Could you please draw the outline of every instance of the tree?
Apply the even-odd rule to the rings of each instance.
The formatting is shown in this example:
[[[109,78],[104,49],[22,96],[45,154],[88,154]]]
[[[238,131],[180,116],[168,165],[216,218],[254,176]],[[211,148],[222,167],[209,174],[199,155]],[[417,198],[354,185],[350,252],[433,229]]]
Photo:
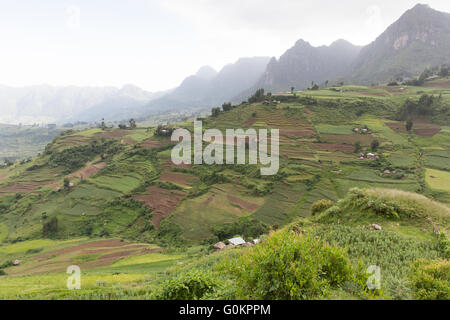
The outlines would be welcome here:
[[[291,94],[293,94],[295,89],[295,87],[293,86],[291,86]]]
[[[130,129],[131,128],[136,128],[136,123],[134,119],[133,118],[129,120]]]
[[[227,102],[229,103],[224,103],[222,106],[223,111],[228,111],[232,109],[232,105],[231,102]]]
[[[440,70],[439,75],[442,77],[447,77],[449,74],[449,67],[444,65],[442,65]]]
[[[379,145],[379,141],[377,140],[373,140],[371,143],[371,150],[372,152],[376,152],[378,149]]]
[[[64,188],[67,188],[65,189],[69,188],[70,184],[70,182],[69,178],[65,177],[67,178],[64,178]]]
[[[406,129],[409,133],[412,129],[413,125],[413,121],[410,119],[409,118],[406,122]]]
[[[220,114],[220,110],[221,111],[219,107],[214,107],[216,108],[212,108],[212,112],[210,113],[212,113],[212,117],[216,117]]]
[[[329,81],[327,79],[325,82],[325,87],[329,87],[328,86]]]
[[[264,100],[264,90],[265,89],[261,88],[257,90],[256,91],[250,98],[249,96],[248,102],[251,103],[260,102]]]
[[[106,128],[105,122],[103,117],[102,119],[101,126],[102,131],[103,130],[107,129]]]
[[[361,145],[359,141],[358,141],[354,143],[354,152],[357,153],[361,151]]]
[[[43,236],[46,237],[54,237],[58,231],[58,221],[57,217],[53,217],[51,220],[43,224]]]

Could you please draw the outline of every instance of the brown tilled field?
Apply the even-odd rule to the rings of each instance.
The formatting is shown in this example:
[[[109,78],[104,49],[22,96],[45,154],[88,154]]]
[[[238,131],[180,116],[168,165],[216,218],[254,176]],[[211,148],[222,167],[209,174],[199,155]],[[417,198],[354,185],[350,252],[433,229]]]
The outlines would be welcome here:
[[[101,169],[106,166],[106,163],[105,162],[101,162],[101,163],[94,164],[92,165],[88,165],[81,169],[69,175],[70,178],[74,178],[74,177],[82,179],[86,179],[94,175]]]
[[[425,119],[417,119],[413,121],[413,133],[417,135],[427,137],[431,137],[437,134],[441,131],[441,127],[438,125],[432,123]],[[405,123],[403,122],[385,122],[386,125],[393,130],[399,133],[407,133]]]
[[[146,190],[145,194],[137,195],[136,194],[135,199],[139,200],[149,207],[152,211],[154,215],[152,221],[156,227],[159,227],[161,221],[163,217],[168,217],[172,211],[176,208],[178,204],[186,195],[184,192],[176,190],[170,190],[161,188],[157,186],[151,186]]]
[[[140,145],[147,148],[156,148],[168,145],[173,143],[175,143],[170,140],[171,139],[157,140],[153,138],[149,138],[149,139],[144,140]]]
[[[446,89],[450,89],[450,79],[446,78],[448,79],[441,79],[433,81],[426,81],[424,85],[426,87],[441,88]]]
[[[259,205],[247,202],[239,198],[229,195],[228,194],[227,198],[230,202],[236,205],[237,205],[243,209],[250,212],[254,211],[260,207]]]
[[[56,186],[52,180],[47,180],[45,181],[34,181],[18,182],[13,185],[7,186],[0,186],[0,193],[25,193],[34,191],[37,188],[43,186]]]
[[[8,273],[13,276],[62,272],[66,270],[67,266],[76,262],[82,270],[85,269],[95,268],[108,266],[125,257],[142,255],[147,253],[159,251],[161,249],[145,244],[135,244],[117,239],[103,240],[85,243],[62,249],[51,251],[35,256],[32,261],[16,267]],[[97,254],[100,256],[90,261],[76,260],[90,254]]]
[[[164,172],[158,180],[161,181],[165,181],[181,185],[191,185],[197,178],[191,175],[186,174],[182,173]]]
[[[115,129],[115,130],[106,131],[102,132],[95,133],[93,136],[95,139],[102,139],[100,138],[109,139],[114,139],[121,138],[125,136],[130,134],[130,131],[126,130]]]

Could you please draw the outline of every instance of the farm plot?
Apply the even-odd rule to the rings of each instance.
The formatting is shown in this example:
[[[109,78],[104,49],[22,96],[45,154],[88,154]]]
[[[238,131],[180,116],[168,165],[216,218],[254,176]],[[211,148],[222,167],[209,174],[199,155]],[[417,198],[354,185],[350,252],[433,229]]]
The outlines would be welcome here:
[[[450,171],[450,150],[442,150],[440,151],[435,151],[427,152],[425,156],[425,163],[427,167],[432,168]]]
[[[437,134],[441,131],[441,127],[439,125],[433,124],[427,120],[423,119],[415,119],[413,122],[413,126],[412,130],[414,134],[425,137],[431,137]],[[405,123],[403,122],[399,122],[389,121],[384,123],[390,128],[396,132],[405,134],[407,133]]]
[[[431,169],[427,168],[426,171],[426,181],[429,186],[433,189],[440,190],[448,192],[450,192],[450,172],[439,170]]]
[[[78,244],[74,241],[67,243],[55,243],[60,246],[63,245],[61,249],[52,248],[52,243],[39,243],[40,247],[36,247],[37,243],[29,245],[34,246],[33,251],[28,250],[20,256],[20,252],[14,251],[23,261],[19,266],[10,267],[6,269],[8,275],[12,276],[63,272],[70,264],[77,264],[83,269],[88,269],[109,266],[121,259],[127,257],[147,254],[151,252],[158,251],[158,247],[147,244],[136,244],[123,241],[119,239],[111,239],[106,240],[83,242]],[[33,252],[45,249],[46,253],[26,254],[29,252]]]
[[[158,228],[162,219],[169,216],[177,207],[179,203],[186,195],[186,193],[178,190],[170,190],[166,189],[156,186],[149,186],[144,194],[134,195],[135,199],[140,201],[147,205],[152,211],[154,215],[152,219],[153,224]]]
[[[185,199],[173,213],[171,219],[183,229],[183,237],[189,240],[202,240],[212,236],[211,227],[218,224],[232,222],[240,217],[249,215],[259,208],[264,202],[264,198],[245,195],[246,190],[242,186],[227,184],[215,185],[207,194],[191,199]]]

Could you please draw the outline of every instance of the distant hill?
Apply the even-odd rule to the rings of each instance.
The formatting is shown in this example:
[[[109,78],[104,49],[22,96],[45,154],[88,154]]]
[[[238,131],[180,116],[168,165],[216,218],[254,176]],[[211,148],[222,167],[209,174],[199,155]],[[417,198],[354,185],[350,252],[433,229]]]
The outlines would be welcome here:
[[[0,123],[24,124],[45,123],[62,123],[72,120],[97,121],[104,117],[110,120],[119,120],[132,109],[145,104],[154,98],[161,96],[161,94],[147,92],[137,87],[131,85],[127,85],[120,89],[112,87],[78,87],[74,86],[62,87],[48,86],[48,85],[24,87],[19,88],[0,85]]]
[[[387,82],[394,78],[417,76],[426,68],[436,66],[450,62],[450,14],[434,10],[427,5],[419,4],[407,11],[372,43],[363,47],[355,46],[344,40],[337,40],[329,46],[314,47],[304,40],[298,40],[294,46],[288,50],[278,59],[272,58],[263,75],[252,88],[241,93],[240,98],[247,96],[258,88],[263,88],[269,91],[289,90],[292,85],[300,91],[311,86],[311,81],[320,84],[327,80],[335,82],[344,79],[347,83],[362,84],[369,84],[379,82]]]
[[[159,99],[152,100],[143,110],[149,114],[163,110],[167,111],[172,110],[181,110],[207,108],[218,105],[231,100],[245,89],[251,87],[262,75],[270,59],[269,57],[253,57],[249,58],[241,58],[233,64],[229,64],[224,67],[217,73],[210,67],[206,66],[201,68],[195,75],[190,76],[183,81],[181,85],[168,94]]]

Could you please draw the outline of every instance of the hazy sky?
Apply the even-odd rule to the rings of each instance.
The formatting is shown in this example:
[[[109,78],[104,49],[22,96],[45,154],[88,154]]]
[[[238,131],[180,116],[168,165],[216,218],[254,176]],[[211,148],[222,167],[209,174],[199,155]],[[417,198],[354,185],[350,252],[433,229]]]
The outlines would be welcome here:
[[[128,83],[132,83],[150,91],[162,90],[177,86],[185,77],[196,72],[202,65],[210,65],[218,70],[226,64],[245,56],[279,56],[301,38],[315,45],[328,45],[336,39],[342,38],[360,46],[372,41],[404,12],[416,4],[416,0],[200,0],[0,0],[0,84],[19,86],[43,84],[60,85],[121,86]],[[429,0],[427,4],[438,10],[450,12],[450,0]]]

